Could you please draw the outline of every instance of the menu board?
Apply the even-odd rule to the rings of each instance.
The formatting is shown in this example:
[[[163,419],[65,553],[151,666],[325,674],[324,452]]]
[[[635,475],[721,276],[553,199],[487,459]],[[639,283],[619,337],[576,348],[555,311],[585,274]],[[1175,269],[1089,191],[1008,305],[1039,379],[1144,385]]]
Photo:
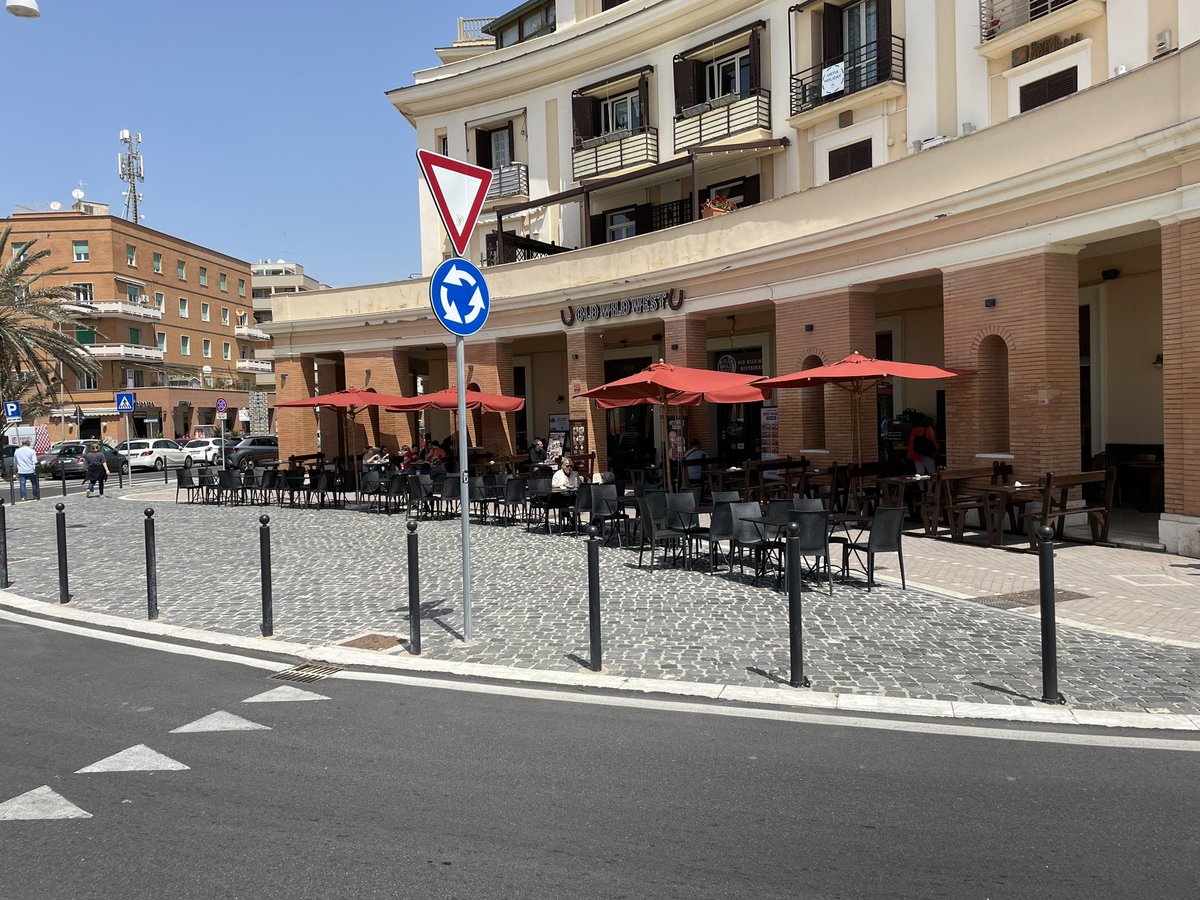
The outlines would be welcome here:
[[[761,458],[765,460],[776,459],[780,458],[779,447],[778,420],[778,407],[764,407],[760,411],[761,435]]]

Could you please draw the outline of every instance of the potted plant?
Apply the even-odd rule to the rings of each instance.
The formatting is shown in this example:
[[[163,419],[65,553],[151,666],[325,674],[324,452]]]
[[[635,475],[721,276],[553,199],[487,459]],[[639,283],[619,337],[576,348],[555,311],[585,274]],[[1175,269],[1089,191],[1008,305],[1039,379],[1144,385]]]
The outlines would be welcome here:
[[[721,196],[714,196],[704,202],[701,211],[701,217],[705,219],[723,215],[736,210],[737,206],[736,202],[725,197]]]

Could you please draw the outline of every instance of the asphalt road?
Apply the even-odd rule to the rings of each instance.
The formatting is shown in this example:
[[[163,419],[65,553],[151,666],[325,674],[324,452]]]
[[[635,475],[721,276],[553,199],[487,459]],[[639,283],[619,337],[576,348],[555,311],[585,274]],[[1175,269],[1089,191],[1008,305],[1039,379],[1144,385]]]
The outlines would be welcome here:
[[[244,704],[244,699],[283,684],[259,669],[116,644],[0,621],[0,803],[46,784],[93,817],[51,821],[0,821],[0,898],[23,898],[704,897],[1191,898],[1200,894],[1200,785],[1197,753],[1070,746],[608,707],[338,679],[302,686],[331,698],[318,702]],[[81,768],[140,743],[190,767],[185,771],[72,774]],[[176,735],[169,731],[221,709],[273,729]]]
[[[105,484],[106,492],[118,493],[133,488],[169,487],[175,484],[175,468],[168,471],[166,485],[161,471],[147,471],[138,469],[119,478],[114,471]],[[41,473],[39,485],[43,502],[53,502],[62,497],[62,479]],[[5,477],[0,483],[0,494],[6,504],[19,501],[19,483],[15,477],[11,479]],[[65,480],[67,495],[86,493],[86,481],[78,477],[68,476]]]

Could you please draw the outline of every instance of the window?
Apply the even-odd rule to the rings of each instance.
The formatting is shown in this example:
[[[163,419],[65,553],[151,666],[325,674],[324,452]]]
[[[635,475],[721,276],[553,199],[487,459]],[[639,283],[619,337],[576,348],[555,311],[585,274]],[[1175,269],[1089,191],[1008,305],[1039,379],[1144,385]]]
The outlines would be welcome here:
[[[96,342],[96,333],[94,329],[83,326],[77,326],[75,333],[76,341],[83,345],[94,345]]]
[[[140,388],[145,386],[144,370],[137,368],[126,368],[122,370],[123,382],[127,388]]]
[[[439,151],[442,155],[449,155],[448,136],[444,134],[437,137],[437,143]]]
[[[190,336],[186,335],[182,335],[180,339],[180,351],[182,356],[190,356]]]
[[[228,307],[222,307],[221,312],[221,321],[222,325],[228,326],[230,323],[230,312]]]
[[[227,281],[227,275],[224,273],[219,273],[219,290],[222,292],[228,292]]]
[[[75,293],[76,301],[81,304],[90,305],[94,301],[93,283],[78,283],[72,286]]]
[[[156,309],[160,312],[165,312],[165,294],[162,292],[155,292],[154,297],[154,304]]]
[[[636,234],[635,209],[631,207],[606,213],[606,223],[605,240],[609,242],[634,236]]]
[[[76,376],[77,390],[84,391],[97,390],[97,379],[96,375],[88,373],[83,373]]]
[[[165,332],[158,332],[156,335],[156,344],[158,351],[166,351],[166,342],[167,336]]]
[[[129,343],[133,345],[140,345],[141,341],[140,328],[136,327],[129,327]]]
[[[162,274],[162,254],[157,252],[153,253],[153,272],[156,274]]]
[[[82,262],[90,260],[89,244],[87,240],[75,240],[73,243],[73,258],[75,262]]]
[[[677,112],[685,118],[705,112],[720,104],[713,101],[732,102],[759,93],[763,87],[762,76],[761,28],[753,27],[748,30],[745,45],[717,59],[712,59],[704,46],[694,48],[676,57],[673,68]]]
[[[511,165],[514,160],[513,148],[514,144],[512,123],[510,122],[502,127],[492,130],[476,129],[476,150],[477,156],[476,163],[483,168],[496,169]]]
[[[202,355],[206,358],[211,358],[212,354],[212,343],[210,339],[203,339],[202,344]]]
[[[243,311],[239,311],[237,315],[237,326],[244,326],[248,324],[247,318],[247,313]]]
[[[16,259],[23,255],[28,244],[25,242],[13,242],[11,246],[12,250],[12,258]]]
[[[199,282],[201,286],[207,286],[208,283],[207,278],[207,267],[199,267]]]
[[[701,194],[702,201],[717,197],[723,197],[734,202],[739,209],[760,202],[760,177],[756,175],[707,186]]]
[[[730,95],[745,97],[750,94],[750,59],[748,49],[708,64],[706,68],[706,89],[705,100],[711,100]]]
[[[232,353],[231,342],[223,342],[222,352],[222,356],[224,360],[230,360]]]
[[[834,180],[872,167],[872,152],[871,139],[863,141],[833,150],[829,152],[829,179]]]
[[[139,303],[140,293],[140,288],[135,285],[126,285],[125,287],[126,299],[128,303],[135,304]]]
[[[181,297],[179,300],[179,316],[182,318],[189,318],[188,299]]]
[[[206,322],[210,321],[210,305],[206,302],[202,302],[200,307],[201,313],[200,312],[201,321]]]
[[[136,246],[131,244],[126,246],[127,265],[131,267],[137,267],[136,254]]]
[[[556,23],[555,2],[551,0],[537,8],[502,24],[495,36],[497,49],[513,45],[555,30]]]
[[[245,298],[245,287],[246,283],[244,279],[238,279],[238,295]]]
[[[631,133],[639,133],[642,129],[642,116],[639,91],[633,91],[601,102],[601,124],[602,134],[627,131]]]
[[[1074,66],[1035,81],[1031,82],[1020,87],[1020,112],[1025,112],[1070,95],[1078,91],[1078,67]]]
[[[181,281],[186,281],[186,268],[184,260],[177,260],[177,279]]]

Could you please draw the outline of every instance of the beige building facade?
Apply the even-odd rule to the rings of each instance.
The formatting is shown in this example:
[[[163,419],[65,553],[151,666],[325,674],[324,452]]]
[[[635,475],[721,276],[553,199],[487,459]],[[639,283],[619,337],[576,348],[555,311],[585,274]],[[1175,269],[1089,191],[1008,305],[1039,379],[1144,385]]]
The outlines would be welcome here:
[[[416,129],[419,145],[492,168],[495,183],[468,257],[483,265],[494,302],[486,330],[467,342],[469,381],[527,397],[525,414],[472,417],[472,440],[498,454],[517,450],[564,419],[582,421],[601,466],[634,467],[663,441],[660,424],[646,410],[601,411],[577,395],[656,360],[772,375],[832,362],[853,351],[956,369],[955,380],[884,384],[857,424],[883,458],[899,455],[893,424],[918,413],[936,418],[950,466],[1006,458],[1021,476],[1117,464],[1125,503],[1158,513],[1160,539],[1169,549],[1200,556],[1200,470],[1194,465],[1196,381],[1188,340],[1200,290],[1200,91],[1200,9],[1193,3],[1114,0],[870,0],[842,3],[559,0],[552,16],[527,3],[481,29],[498,36],[498,50],[473,40],[389,96]],[[453,353],[429,308],[427,279],[275,298],[272,312],[281,398],[352,385],[413,393],[417,376],[431,390],[452,382]],[[847,462],[854,428],[844,392],[831,388],[779,391],[767,405],[688,410],[678,423],[724,461],[771,452]],[[426,274],[448,254],[448,241],[421,186],[422,260]],[[309,452],[318,423],[312,413],[286,411],[279,419],[284,452]],[[414,422],[386,415],[357,425],[362,439],[412,440]],[[727,215],[708,209],[715,196],[737,202]],[[450,429],[449,417],[431,420],[438,438]]]

